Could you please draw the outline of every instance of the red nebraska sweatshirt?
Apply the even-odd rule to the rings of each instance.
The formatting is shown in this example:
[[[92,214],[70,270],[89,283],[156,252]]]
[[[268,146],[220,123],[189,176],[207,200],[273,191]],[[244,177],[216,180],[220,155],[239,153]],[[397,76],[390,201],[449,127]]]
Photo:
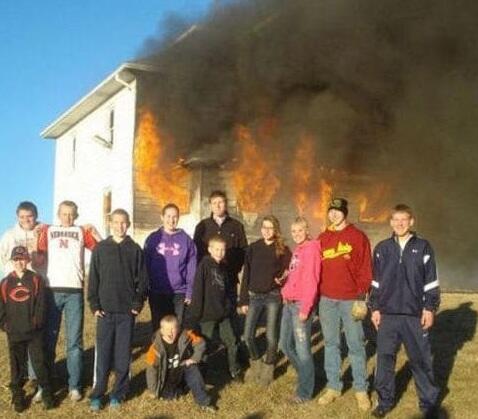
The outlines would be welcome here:
[[[320,294],[329,298],[343,300],[352,300],[367,292],[370,286],[372,277],[372,268],[370,243],[366,235],[352,224],[348,224],[342,231],[337,231],[329,228],[319,235],[318,239],[321,243],[322,255],[322,273],[320,285]]]

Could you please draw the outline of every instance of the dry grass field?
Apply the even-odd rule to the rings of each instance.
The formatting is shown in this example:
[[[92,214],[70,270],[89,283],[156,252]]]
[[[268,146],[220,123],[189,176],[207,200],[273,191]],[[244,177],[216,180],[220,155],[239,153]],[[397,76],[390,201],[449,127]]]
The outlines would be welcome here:
[[[318,407],[317,398],[301,406],[288,405],[287,399],[293,392],[296,378],[293,369],[282,359],[276,370],[276,381],[267,389],[254,384],[229,384],[222,370],[225,360],[221,351],[210,361],[213,366],[206,377],[211,394],[216,398],[219,410],[216,414],[204,413],[198,409],[189,394],[178,401],[164,401],[151,399],[146,389],[144,352],[150,338],[149,311],[146,307],[139,319],[136,328],[133,354],[132,379],[130,397],[118,411],[109,411],[108,406],[96,415],[90,412],[87,398],[75,404],[68,399],[65,384],[64,340],[59,341],[56,369],[58,377],[55,382],[60,407],[48,412],[44,411],[41,404],[32,406],[19,416],[10,407],[8,355],[5,333],[0,334],[1,361],[0,378],[0,417],[21,417],[82,418],[93,417],[170,419],[183,418],[205,418],[212,417],[233,419],[238,418],[260,419],[267,418],[368,418],[370,414],[361,414],[357,409],[351,388],[351,374],[346,361],[344,365],[346,389],[344,395],[330,407]],[[478,386],[478,340],[475,336],[477,319],[478,294],[445,294],[432,334],[436,377],[443,391],[443,417],[464,418],[478,418],[478,404],[475,399]],[[404,354],[402,349],[399,357],[397,377],[398,404],[389,418],[414,418],[418,413],[415,389]],[[92,315],[87,311],[85,325],[85,373],[84,381],[87,395],[91,389],[95,329]],[[323,368],[323,345],[319,324],[315,322],[313,340],[317,374],[317,394],[323,390],[325,383]],[[371,379],[374,366],[374,334],[370,327],[366,327],[368,342],[368,367]],[[34,389],[27,385],[27,391],[30,398]]]

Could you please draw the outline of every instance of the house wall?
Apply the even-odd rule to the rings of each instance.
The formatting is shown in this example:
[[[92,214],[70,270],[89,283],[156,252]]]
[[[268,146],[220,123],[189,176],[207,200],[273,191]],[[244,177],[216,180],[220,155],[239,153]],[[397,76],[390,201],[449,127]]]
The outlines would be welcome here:
[[[132,175],[133,165],[133,152],[136,106],[136,82],[132,82],[131,89],[124,88],[110,98],[102,105],[78,123],[56,140],[54,199],[55,209],[62,200],[72,200],[76,202],[79,208],[79,215],[78,224],[93,223],[104,236],[107,232],[104,214],[104,195],[111,192],[111,209],[122,207],[132,215],[133,205]],[[98,137],[110,140],[110,112],[113,108],[114,114],[113,144],[108,148]]]

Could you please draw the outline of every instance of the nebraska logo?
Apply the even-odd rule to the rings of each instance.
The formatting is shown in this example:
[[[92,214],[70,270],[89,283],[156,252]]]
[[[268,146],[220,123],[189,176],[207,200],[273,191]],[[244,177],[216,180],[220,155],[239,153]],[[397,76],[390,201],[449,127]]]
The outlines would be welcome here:
[[[66,248],[67,250],[68,246],[68,239],[59,239],[59,248]]]
[[[17,302],[23,302],[27,301],[30,297],[30,290],[26,287],[22,285],[14,288],[9,292],[9,298],[14,301]]]

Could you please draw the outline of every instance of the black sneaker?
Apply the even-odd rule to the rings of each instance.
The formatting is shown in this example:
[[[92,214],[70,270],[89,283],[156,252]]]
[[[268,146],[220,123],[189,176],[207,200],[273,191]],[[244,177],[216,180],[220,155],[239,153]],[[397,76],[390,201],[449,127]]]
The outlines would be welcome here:
[[[13,407],[15,411],[15,412],[19,413],[23,412],[26,408],[26,401],[24,397],[19,395],[20,396],[16,396],[12,399]]]
[[[49,410],[54,408],[55,406],[55,401],[53,396],[51,392],[48,392],[44,390],[42,396],[43,404],[46,410]]]
[[[439,419],[440,417],[440,409],[437,407],[433,407],[426,410],[422,411],[424,419]]]
[[[244,383],[244,377],[241,371],[240,370],[236,370],[238,371],[232,372],[230,374],[231,378],[234,383]]]
[[[377,406],[371,413],[372,416],[378,418],[383,418],[393,409],[389,408],[386,408],[379,406]]]

